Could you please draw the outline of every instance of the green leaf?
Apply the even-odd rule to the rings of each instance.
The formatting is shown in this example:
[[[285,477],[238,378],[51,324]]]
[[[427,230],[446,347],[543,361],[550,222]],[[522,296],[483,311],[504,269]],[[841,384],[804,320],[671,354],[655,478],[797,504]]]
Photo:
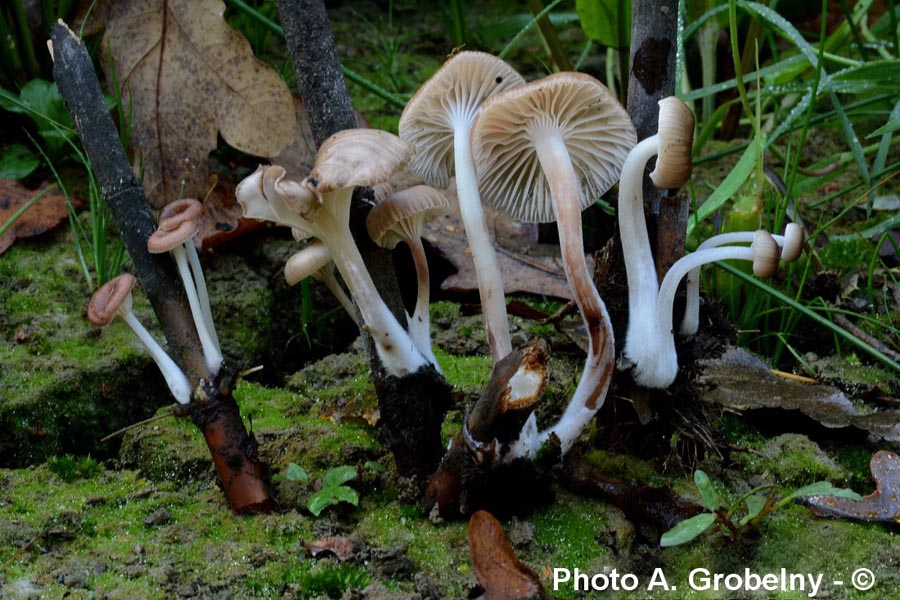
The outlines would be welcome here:
[[[896,118],[891,120],[881,127],[866,136],[868,138],[878,137],[878,136],[900,130],[900,118]]]
[[[833,496],[858,501],[862,499],[860,495],[848,489],[834,487],[830,482],[824,481],[820,481],[802,487],[795,490],[784,497],[778,502],[778,506],[782,506],[795,499],[812,496]]]
[[[284,478],[289,481],[295,481],[303,483],[309,483],[309,478],[308,473],[300,466],[295,463],[291,462],[287,467],[284,474]]]
[[[326,508],[344,502],[357,506],[359,499],[358,493],[353,489],[343,486],[334,486],[336,487],[325,488],[315,493],[309,498],[307,506],[309,510],[314,516],[318,516]]]
[[[323,489],[328,488],[337,487],[356,478],[357,476],[357,470],[355,466],[349,465],[345,465],[330,469],[325,475],[322,480]]]
[[[695,226],[716,212],[727,201],[735,195],[738,190],[753,172],[756,165],[757,156],[756,145],[751,142],[738,162],[722,182],[699,208],[693,217],[689,219],[687,235],[690,236]]]
[[[680,522],[661,536],[660,545],[664,547],[676,546],[691,541],[705,531],[716,522],[716,515],[711,513],[703,513]]]
[[[694,481],[697,488],[700,493],[703,503],[710,511],[714,511],[719,508],[720,504],[718,496],[707,474],[704,471],[697,469],[694,474]]]
[[[0,178],[15,179],[21,179],[26,177],[36,169],[40,163],[40,159],[25,146],[21,144],[13,144],[4,149],[2,155],[0,155]]]
[[[631,27],[631,11],[630,0],[576,0],[576,11],[579,17],[583,31],[588,38],[597,43],[607,47],[616,48],[624,48],[628,46]]]
[[[758,495],[752,495],[745,498],[745,504],[747,509],[747,513],[739,522],[740,525],[745,525],[758,516],[766,504],[766,498]]]
[[[383,465],[375,461],[366,461],[363,465],[363,467],[377,473],[382,473],[387,471],[387,468]]]

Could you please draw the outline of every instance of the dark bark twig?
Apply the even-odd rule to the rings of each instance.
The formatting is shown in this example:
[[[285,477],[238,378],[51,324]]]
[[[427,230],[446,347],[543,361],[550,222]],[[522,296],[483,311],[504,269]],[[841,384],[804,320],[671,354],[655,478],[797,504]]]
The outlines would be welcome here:
[[[149,254],[146,241],[157,227],[143,191],[120,144],[120,138],[108,111],[88,52],[81,40],[61,22],[53,26],[54,77],[73,118],[87,156],[100,184],[102,194],[140,280],[161,325],[171,353],[194,387],[193,403],[180,408],[179,416],[189,415],[204,435],[229,505],[237,513],[271,512],[276,507],[269,491],[267,468],[255,458],[255,442],[246,430],[231,392],[234,381],[233,370],[223,366],[215,377],[208,370],[183,288],[170,256]]]

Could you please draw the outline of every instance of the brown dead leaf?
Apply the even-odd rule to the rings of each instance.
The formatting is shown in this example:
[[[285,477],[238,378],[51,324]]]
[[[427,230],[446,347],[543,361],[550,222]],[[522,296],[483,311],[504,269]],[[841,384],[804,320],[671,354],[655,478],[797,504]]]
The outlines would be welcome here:
[[[483,510],[474,513],[470,519],[468,537],[473,569],[479,584],[484,591],[479,600],[521,600],[544,597],[544,592],[538,576],[533,570],[518,559],[511,547],[501,525],[493,515]]]
[[[218,132],[232,147],[257,156],[274,156],[295,137],[296,126],[290,93],[278,74],[254,57],[247,41],[227,25],[223,18],[224,4],[217,0],[124,0],[107,3],[99,13],[105,16],[105,45],[113,62],[106,65],[108,77],[113,66],[120,85],[129,95],[133,107],[132,136],[144,175],[143,185],[151,204],[157,208],[179,197],[203,197],[207,183],[208,153],[216,147]]]
[[[0,255],[4,252],[18,239],[40,235],[54,228],[69,217],[64,194],[56,188],[48,192],[18,218],[15,222],[0,238]],[[29,190],[13,179],[0,179],[0,225],[5,224],[13,215],[17,211],[34,196],[50,184],[44,183],[38,190]]]
[[[346,561],[354,557],[360,551],[360,543],[356,540],[350,537],[340,536],[327,536],[308,542],[302,542],[303,546],[308,550],[313,558],[324,556],[332,555],[342,562]]]
[[[900,456],[887,451],[877,451],[870,460],[870,469],[876,482],[876,491],[858,501],[832,496],[814,496],[803,501],[815,515],[826,517],[835,517],[900,524]]]
[[[503,282],[504,291],[508,294],[521,293],[550,296],[567,300],[572,300],[572,293],[565,276],[558,245],[538,243],[537,226],[520,222],[486,208],[485,215],[489,230],[492,235]],[[451,186],[446,195],[451,201],[451,212],[427,224],[423,237],[456,267],[457,272],[446,279],[441,285],[442,289],[455,292],[474,291],[478,289],[473,259],[464,227],[459,216],[455,190]],[[588,257],[589,269],[593,263],[592,259]]]

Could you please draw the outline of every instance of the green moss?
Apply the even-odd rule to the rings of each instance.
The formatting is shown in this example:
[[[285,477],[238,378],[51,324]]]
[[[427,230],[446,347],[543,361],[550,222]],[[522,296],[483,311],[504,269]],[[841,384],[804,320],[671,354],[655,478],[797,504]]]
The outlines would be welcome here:
[[[437,347],[434,354],[442,368],[445,378],[451,385],[465,392],[471,391],[479,393],[483,390],[490,378],[492,362],[489,356],[457,356],[449,354]]]

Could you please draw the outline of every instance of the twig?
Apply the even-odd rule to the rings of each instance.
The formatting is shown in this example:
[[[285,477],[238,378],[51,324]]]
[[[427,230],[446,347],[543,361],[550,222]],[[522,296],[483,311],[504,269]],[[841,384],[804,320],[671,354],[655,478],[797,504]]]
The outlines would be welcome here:
[[[832,318],[837,324],[853,335],[889,357],[895,361],[900,362],[900,354],[884,345],[881,341],[861,330],[844,315],[840,313],[833,313]]]

